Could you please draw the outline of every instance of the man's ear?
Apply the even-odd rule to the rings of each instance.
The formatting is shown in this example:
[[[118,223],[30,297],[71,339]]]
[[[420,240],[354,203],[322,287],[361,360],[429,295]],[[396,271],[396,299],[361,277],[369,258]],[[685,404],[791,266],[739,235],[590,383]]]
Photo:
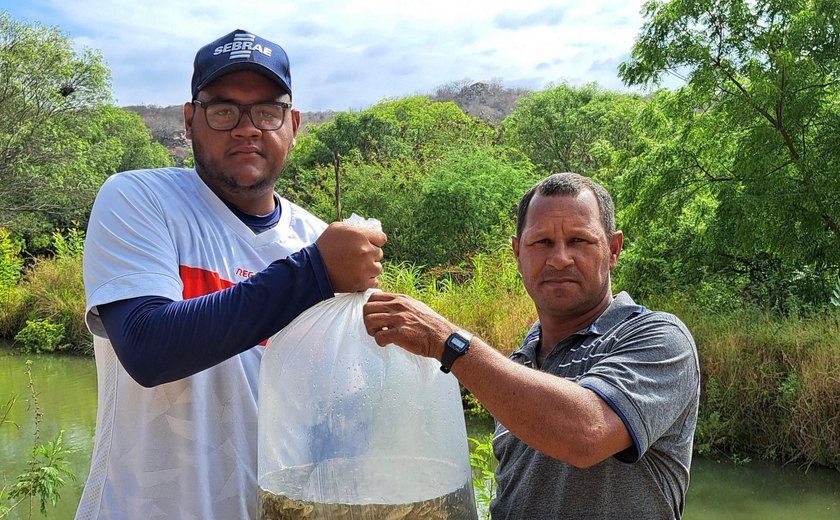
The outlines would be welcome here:
[[[299,110],[293,108],[291,112],[292,124],[292,146],[296,145],[296,137],[298,133],[300,124],[300,119],[301,115]]]
[[[624,236],[622,231],[616,230],[613,234],[612,238],[610,242],[610,271],[614,270],[617,264],[618,259],[623,245]]]
[[[191,139],[191,130],[193,119],[195,112],[195,106],[191,103],[185,103],[183,108],[184,116],[185,134],[186,138]]]
[[[517,259],[519,258],[519,241],[518,237],[514,235],[514,236],[511,237],[511,243],[514,254]]]
[[[520,246],[520,239],[515,234],[511,238],[511,244],[514,255],[516,260],[517,266],[517,270],[520,275],[520,277],[524,280],[522,269],[522,261],[520,255],[521,251]]]

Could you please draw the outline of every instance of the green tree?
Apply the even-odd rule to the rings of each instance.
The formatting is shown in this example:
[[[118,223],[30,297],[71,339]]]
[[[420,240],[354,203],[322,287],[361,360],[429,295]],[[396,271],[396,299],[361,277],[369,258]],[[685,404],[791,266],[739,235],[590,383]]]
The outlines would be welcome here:
[[[425,97],[413,96],[400,99],[384,101],[372,107],[368,111],[381,117],[395,122],[398,129],[397,136],[402,144],[401,149],[402,157],[422,163],[437,160],[454,148],[466,145],[483,145],[493,143],[496,136],[492,127],[467,115],[453,102],[435,102]]]
[[[173,165],[173,161],[165,147],[153,139],[151,132],[137,113],[111,105],[105,105],[98,108],[86,128],[79,128],[79,134],[85,136],[90,146],[89,154],[101,150],[106,161],[96,167],[98,171],[108,175],[118,172],[139,169],[160,167]]]
[[[399,143],[396,138],[397,126],[393,120],[378,115],[370,111],[355,113],[341,113],[332,121],[313,129],[313,133],[328,151],[334,174],[334,197],[336,212],[336,220],[342,220],[341,173],[342,161],[355,155],[357,160],[368,162],[386,160],[397,153]]]
[[[434,265],[463,262],[470,253],[487,249],[508,236],[516,198],[533,182],[530,164],[518,154],[504,152],[494,146],[495,131],[489,126],[466,115],[452,102],[433,102],[423,96],[384,101],[365,111],[338,115],[334,121],[309,128],[310,134],[301,136],[290,160],[286,174],[279,181],[279,190],[323,218],[331,219],[355,213],[379,219],[389,237],[386,254],[389,261]],[[340,213],[334,203],[340,199]]]
[[[826,281],[821,273],[836,269],[840,262],[840,175],[840,149],[835,142],[840,123],[840,63],[838,27],[840,5],[832,0],[675,0],[668,2],[650,1],[643,8],[646,20],[628,62],[621,64],[620,75],[630,85],[656,85],[668,72],[682,77],[686,84],[673,94],[662,94],[648,118],[650,135],[645,152],[629,162],[623,191],[638,223],[647,219],[652,226],[697,220],[698,231],[690,249],[702,252],[715,273],[746,281],[742,288],[764,284],[774,290],[782,301],[798,285],[814,286],[815,292],[803,298],[826,301]]]
[[[57,29],[19,23],[0,12],[0,224],[15,234],[25,236],[31,253],[48,247],[52,229],[84,225],[96,192],[109,174],[129,169],[170,165],[172,161],[162,146],[152,140],[150,132],[136,114],[110,105],[110,74],[99,53],[91,50],[74,51],[72,42]]]
[[[386,100],[362,112],[338,114],[333,121],[302,130],[285,172],[279,181],[279,189],[292,199],[311,207],[321,208],[325,195],[335,201],[335,159],[338,154],[340,178],[347,178],[341,184],[342,200],[351,199],[355,209],[361,198],[377,205],[371,197],[360,193],[385,193],[372,185],[382,181],[392,187],[413,186],[416,180],[427,173],[429,161],[436,161],[451,149],[467,143],[491,144],[495,135],[492,128],[467,116],[453,103],[433,102],[423,97],[409,97],[404,99]],[[335,211],[324,214],[320,209],[315,209],[318,215],[335,218]],[[363,170],[371,176],[355,176],[350,172]]]
[[[109,101],[109,73],[98,53],[88,50],[77,52],[73,50],[72,43],[56,29],[18,23],[6,13],[0,13],[0,181],[0,225],[8,223],[24,212],[36,212],[46,215],[67,216],[66,200],[54,200],[49,194],[64,190],[71,190],[81,182],[87,172],[78,172],[69,177],[66,172],[57,173],[52,169],[73,160],[79,151],[75,139],[68,139],[67,127],[81,124],[79,120],[86,119],[90,108]]]
[[[529,162],[517,162],[488,147],[464,148],[451,150],[437,166],[435,173],[424,180],[415,215],[415,242],[412,246],[417,262],[428,265],[459,264],[478,252],[485,252],[507,243],[514,232],[514,221],[517,205],[523,193],[535,183],[536,179]]]
[[[529,94],[520,99],[514,110],[503,122],[505,142],[524,153],[538,169],[550,173],[571,171],[591,176],[602,170],[610,168],[615,154],[633,150],[637,142],[632,123],[644,105],[641,96],[605,91],[593,83],[578,87],[562,84],[546,90]]]

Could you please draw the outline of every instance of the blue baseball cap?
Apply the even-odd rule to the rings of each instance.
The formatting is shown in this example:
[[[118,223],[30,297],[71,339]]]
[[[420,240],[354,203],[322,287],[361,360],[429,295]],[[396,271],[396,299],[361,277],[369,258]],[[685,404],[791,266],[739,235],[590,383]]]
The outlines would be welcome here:
[[[239,70],[252,70],[261,74],[278,84],[291,96],[291,81],[288,57],[283,48],[276,44],[246,31],[238,29],[204,46],[197,52],[194,63],[194,73],[192,79],[192,95],[194,100],[200,90],[220,76]]]

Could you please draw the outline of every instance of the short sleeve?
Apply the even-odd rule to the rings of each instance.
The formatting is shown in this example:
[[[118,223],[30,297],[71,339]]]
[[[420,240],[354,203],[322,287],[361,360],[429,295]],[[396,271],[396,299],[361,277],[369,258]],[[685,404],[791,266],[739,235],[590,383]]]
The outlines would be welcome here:
[[[143,180],[142,175],[155,175],[151,171],[120,173],[109,178],[99,191],[92,210],[86,236],[83,266],[86,297],[86,321],[93,334],[105,337],[95,306],[115,301],[141,296],[160,296],[175,300],[181,299],[182,286],[178,272],[178,257],[174,242],[169,235],[169,230],[159,198]]]
[[[634,448],[616,455],[621,461],[635,462],[661,437],[672,428],[681,428],[678,422],[688,408],[695,405],[699,390],[699,368],[694,341],[686,327],[675,317],[667,313],[649,312],[629,321],[615,337],[616,346],[579,381],[580,385],[595,392],[608,403],[621,418],[633,438]]]

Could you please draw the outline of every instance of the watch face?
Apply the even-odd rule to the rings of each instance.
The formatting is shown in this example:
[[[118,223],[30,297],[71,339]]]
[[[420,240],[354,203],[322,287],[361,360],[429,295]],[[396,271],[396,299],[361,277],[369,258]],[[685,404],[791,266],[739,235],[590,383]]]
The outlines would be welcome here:
[[[450,347],[459,352],[462,352],[466,350],[469,344],[470,343],[460,336],[455,336],[450,339]]]

